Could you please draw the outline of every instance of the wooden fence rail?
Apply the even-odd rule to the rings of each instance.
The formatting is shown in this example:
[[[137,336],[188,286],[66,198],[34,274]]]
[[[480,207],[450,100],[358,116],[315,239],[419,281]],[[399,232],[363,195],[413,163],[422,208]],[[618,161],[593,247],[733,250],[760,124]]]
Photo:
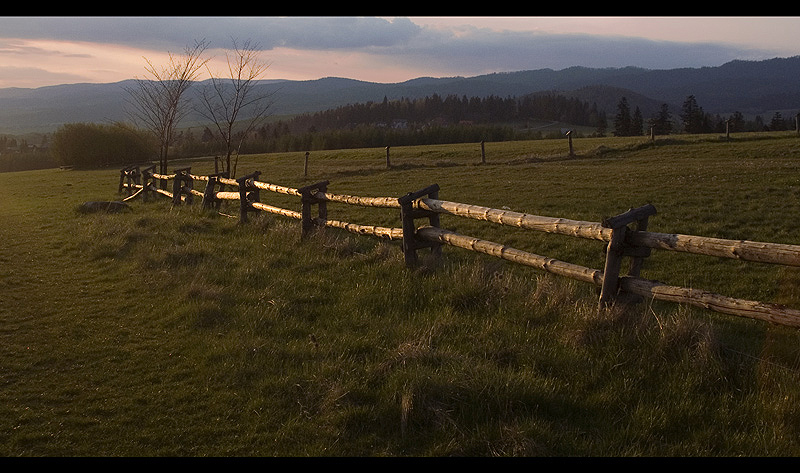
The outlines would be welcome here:
[[[417,251],[429,247],[433,255],[439,256],[442,245],[449,245],[492,256],[601,287],[599,307],[636,297],[688,304],[722,313],[800,328],[800,311],[782,305],[734,298],[696,289],[673,286],[639,277],[640,268],[652,249],[673,251],[789,266],[800,266],[800,246],[653,232],[647,231],[648,218],[656,213],[655,206],[646,205],[598,222],[590,222],[534,215],[438,199],[438,184],[398,197],[368,197],[330,193],[327,180],[300,189],[258,181],[259,172],[233,180],[223,173],[206,176],[191,174],[189,168],[175,170],[174,174],[166,175],[153,172],[154,166],[143,169],[130,165],[120,171],[119,192],[127,191],[129,200],[141,195],[146,202],[151,194],[167,196],[174,204],[191,203],[194,196],[202,197],[203,207],[218,206],[222,200],[239,201],[240,221],[246,223],[248,211],[262,211],[301,220],[303,238],[315,227],[339,228],[357,234],[402,241],[405,261],[410,268],[418,264]],[[440,214],[479,220],[536,231],[607,242],[605,267],[601,270],[589,268],[443,229],[439,225]],[[400,209],[400,228],[365,225],[328,219],[327,202],[369,207]],[[260,190],[300,197],[302,211],[297,211],[260,203]],[[627,275],[620,275],[621,262],[625,256],[633,260]],[[173,181],[172,193],[155,184],[156,180]],[[206,181],[204,192],[193,189],[193,181]],[[428,219],[427,224],[417,225],[417,219]],[[222,190],[226,186],[234,187],[235,191]]]

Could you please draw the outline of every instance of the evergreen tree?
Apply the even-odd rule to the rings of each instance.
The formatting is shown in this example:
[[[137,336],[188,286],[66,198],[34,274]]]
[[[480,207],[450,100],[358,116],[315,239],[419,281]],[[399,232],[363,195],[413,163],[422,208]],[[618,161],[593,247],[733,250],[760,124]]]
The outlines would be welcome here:
[[[683,104],[681,116],[680,114],[685,133],[702,133],[705,129],[705,119],[703,109],[699,107],[695,98],[694,95],[689,95]]]
[[[672,117],[667,104],[664,102],[655,117],[651,120],[651,124],[653,127],[653,133],[657,135],[669,135],[672,131]]]
[[[786,122],[783,118],[781,112],[775,112],[772,119],[770,123],[770,130],[775,131],[783,131],[787,130]]]
[[[605,113],[600,113],[597,117],[597,125],[596,132],[597,136],[602,137],[606,137],[607,123],[607,119]]]
[[[743,116],[741,112],[737,111],[733,113],[729,119],[729,132],[738,132],[744,130],[744,125],[745,121]]]
[[[632,122],[629,105],[626,97],[622,97],[617,107],[617,115],[615,116],[614,127],[614,136],[630,136]]]
[[[640,110],[638,106],[637,106],[634,111],[631,123],[630,136],[638,136],[642,135],[643,130],[644,120]]]

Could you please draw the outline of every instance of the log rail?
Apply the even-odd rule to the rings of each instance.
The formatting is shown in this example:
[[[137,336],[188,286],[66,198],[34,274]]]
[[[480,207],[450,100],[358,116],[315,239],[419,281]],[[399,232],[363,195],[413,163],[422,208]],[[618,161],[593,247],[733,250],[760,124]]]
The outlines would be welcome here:
[[[204,209],[225,200],[240,202],[240,220],[245,223],[249,211],[261,211],[301,220],[304,238],[312,228],[338,228],[357,234],[402,241],[406,264],[411,267],[417,264],[416,251],[430,247],[432,254],[439,255],[443,244],[488,255],[601,287],[599,307],[606,307],[616,302],[640,298],[687,304],[721,313],[800,328],[800,311],[783,305],[734,298],[697,289],[673,286],[639,277],[640,266],[652,249],[671,251],[796,267],[800,266],[800,246],[784,244],[725,239],[647,231],[648,218],[657,212],[652,205],[644,205],[598,223],[535,215],[437,199],[439,187],[435,185],[400,197],[369,197],[330,193],[327,180],[300,189],[258,181],[259,173],[232,180],[225,174],[193,175],[188,167],[167,175],[153,172],[154,166],[140,170],[136,165],[120,170],[119,192],[128,192],[127,201],[141,195],[144,202],[153,194],[170,198],[175,205],[192,202],[192,197],[202,197]],[[547,233],[600,241],[607,244],[605,266],[602,270],[589,268],[440,228],[438,216],[443,214]],[[400,209],[401,228],[366,225],[329,219],[326,204],[330,202],[367,207]],[[302,211],[285,209],[260,202],[260,190],[299,197],[302,203]],[[622,257],[633,259],[628,275],[620,275]],[[193,188],[194,181],[206,181],[204,193]],[[166,191],[165,181],[173,181],[173,192]],[[428,218],[428,224],[417,225],[415,219]],[[233,191],[222,190],[226,186],[237,189]],[[162,180],[161,188],[154,183]]]

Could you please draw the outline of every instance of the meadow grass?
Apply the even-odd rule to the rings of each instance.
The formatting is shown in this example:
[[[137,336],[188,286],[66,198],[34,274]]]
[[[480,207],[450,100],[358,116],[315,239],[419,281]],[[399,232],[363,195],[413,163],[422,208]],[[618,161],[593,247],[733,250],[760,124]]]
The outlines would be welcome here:
[[[442,261],[406,270],[398,243],[328,229],[302,240],[298,221],[255,213],[247,224],[238,224],[235,206],[204,213],[198,205],[173,207],[167,200],[131,203],[132,211],[119,214],[83,214],[75,210],[84,201],[117,199],[118,169],[83,171],[45,170],[0,174],[0,264],[0,351],[0,455],[9,456],[793,456],[800,454],[798,330],[666,303],[647,302],[625,310],[598,311],[596,288],[447,246]],[[569,158],[562,140],[486,144],[487,164],[480,165],[479,144],[391,148],[393,169],[386,169],[384,149],[313,152],[307,176],[303,176],[303,153],[242,156],[238,175],[261,170],[260,180],[293,187],[330,179],[330,193],[396,197],[438,182],[442,199],[544,215],[594,221],[651,202],[659,211],[650,221],[651,230],[784,243],[800,243],[800,229],[791,217],[798,214],[800,140],[789,133],[722,140],[717,136],[683,136],[650,143],[643,139],[575,139],[576,158]],[[642,270],[645,277],[741,297],[800,306],[799,272],[781,267],[654,251]],[[470,220],[442,217],[445,228],[595,268],[603,268],[602,243],[533,233]],[[399,227],[398,212],[329,204],[330,219]],[[297,199],[261,191],[261,201],[298,209]],[[213,170],[213,161],[181,161],[199,175]]]

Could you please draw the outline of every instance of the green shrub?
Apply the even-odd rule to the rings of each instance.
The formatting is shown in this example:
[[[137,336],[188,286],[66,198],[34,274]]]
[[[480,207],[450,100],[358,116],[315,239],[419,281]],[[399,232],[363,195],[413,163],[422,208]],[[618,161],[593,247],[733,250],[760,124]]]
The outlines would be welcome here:
[[[73,165],[87,167],[128,164],[141,162],[152,159],[154,152],[154,146],[143,133],[121,125],[108,125],[89,123],[70,123],[62,126],[53,134],[52,147],[53,157],[62,165]]]

